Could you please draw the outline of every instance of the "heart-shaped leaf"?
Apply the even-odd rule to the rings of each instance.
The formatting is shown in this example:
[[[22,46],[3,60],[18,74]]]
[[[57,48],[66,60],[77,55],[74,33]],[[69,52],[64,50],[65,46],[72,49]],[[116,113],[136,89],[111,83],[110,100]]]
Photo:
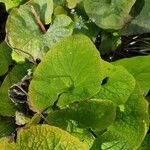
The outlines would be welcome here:
[[[6,150],[23,149],[27,150],[30,149],[35,150],[39,149],[48,150],[55,150],[53,149],[62,150],[87,150],[85,145],[76,138],[65,131],[62,130],[56,127],[51,126],[47,125],[38,125],[36,126],[32,126],[29,128],[20,129],[17,133],[17,139],[16,143],[9,141],[9,139],[3,138],[0,141],[1,150]]]
[[[76,35],[65,39],[60,42],[50,50],[42,60],[42,61],[38,66],[34,74],[34,76],[29,87],[29,98],[28,102],[32,110],[39,111],[44,109],[49,106],[52,106],[57,99],[59,106],[64,106],[77,100],[81,100],[89,98],[99,92],[101,80],[103,79],[103,72],[102,61],[99,53],[96,49],[92,42],[86,36],[80,35]]]
[[[90,19],[97,24],[100,28],[107,29],[113,29],[117,30],[120,29],[127,23],[131,20],[131,16],[129,15],[130,11],[136,0],[112,0],[84,0],[84,4],[85,10],[87,13]]]
[[[62,38],[66,36],[68,36],[72,34],[72,30],[70,27],[70,23],[71,25],[72,21],[68,16],[64,15],[58,15],[54,20],[47,31],[46,30],[44,24],[47,24],[51,22],[51,17],[53,10],[53,5],[52,0],[43,1],[37,0],[32,0],[25,4],[20,6],[19,8],[13,9],[8,17],[7,22],[6,28],[7,30],[7,40],[9,43],[17,52],[26,57],[31,61],[33,61],[38,58],[41,58],[51,47],[51,46]],[[32,60],[31,58],[32,55]]]

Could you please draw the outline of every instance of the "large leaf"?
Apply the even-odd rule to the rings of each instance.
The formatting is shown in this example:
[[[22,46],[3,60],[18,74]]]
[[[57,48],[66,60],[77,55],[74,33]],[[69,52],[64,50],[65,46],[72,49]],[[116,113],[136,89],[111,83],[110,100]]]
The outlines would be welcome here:
[[[131,22],[128,26],[121,31],[121,34],[126,35],[132,35],[145,33],[149,33],[150,31],[150,20],[147,18],[150,18],[149,7],[150,9],[150,1],[148,0],[144,0],[144,5],[141,11]],[[138,6],[139,8],[141,4],[141,1],[139,1]]]
[[[121,66],[117,66],[117,67],[105,62],[105,69],[108,68],[106,72],[106,77],[103,82],[100,91],[96,97],[98,98],[111,100],[115,103],[119,105],[124,104],[128,99],[130,95],[133,91],[135,86],[135,80],[133,76],[124,68]]]
[[[123,59],[113,62],[113,64],[117,65],[121,65],[125,67],[135,78],[139,83],[141,87],[144,94],[145,95],[147,94],[150,89],[150,68],[149,70],[150,66],[150,56],[137,56],[139,57],[127,58]]]
[[[50,124],[60,126],[58,127],[62,127],[58,124],[66,124],[64,123],[70,120],[73,120],[78,122],[80,127],[85,128],[92,128],[93,130],[97,130],[99,131],[105,129],[111,124],[112,124],[115,118],[116,112],[115,106],[112,101],[105,100],[91,99],[93,100],[89,100],[78,102],[74,102],[76,103],[71,104],[65,109],[60,110],[56,111],[53,112],[48,115],[47,120],[48,120]]]
[[[6,119],[8,118],[4,118],[0,117],[0,138],[3,137],[10,135],[11,133],[15,131],[15,127],[17,126],[15,124],[12,120],[11,122],[11,118]]]
[[[99,92],[100,88],[100,83],[103,78],[103,74],[102,61],[98,52],[93,44],[90,39],[85,36],[81,35],[76,35],[70,37],[63,40],[50,50],[42,60],[42,61],[38,66],[34,74],[34,76],[29,87],[29,98],[28,102],[32,110],[37,111],[42,110],[49,106],[52,106],[59,97],[58,104],[60,106],[64,106],[77,100],[81,100],[89,98]]]
[[[149,120],[147,103],[146,102],[141,93],[139,86],[136,86],[133,92],[124,106],[123,104],[122,107],[118,108],[116,119],[112,126],[108,127],[107,131],[101,135],[96,139],[94,144],[92,150],[103,149],[119,150],[122,149],[126,150],[137,149],[141,144],[145,136],[148,129],[148,124]]]
[[[55,150],[53,149],[62,150],[86,150],[86,146],[76,138],[68,133],[56,127],[51,126],[47,125],[38,125],[36,126],[32,126],[29,128],[20,129],[17,134],[17,139],[16,143],[8,141],[8,139],[4,138],[0,140],[0,146],[4,145],[3,146],[1,150],[14,150],[12,149],[22,150],[20,149],[28,150],[30,149],[35,150],[39,149],[44,150]]]
[[[4,75],[8,70],[8,66],[12,63],[11,52],[11,48],[4,42],[3,41],[0,45],[0,76]]]
[[[136,0],[100,0],[84,0],[84,3],[85,9],[90,19],[94,22],[100,27],[104,29],[116,29],[114,30],[120,29],[127,23],[131,20],[131,15],[130,17],[129,13]]]
[[[8,96],[8,90],[14,83],[18,83],[27,73],[27,68],[28,70],[31,66],[31,64],[27,64],[27,63],[25,64],[19,64],[13,68],[13,69],[6,77],[0,88],[0,115],[7,116],[14,116],[15,114],[16,108],[14,104],[12,102]]]
[[[47,51],[48,51],[51,46],[62,38],[66,36],[67,36],[71,35],[72,31],[72,30],[69,25],[70,25],[72,21],[68,16],[64,15],[58,15],[54,20],[47,31],[46,30],[44,26],[44,24],[50,23],[53,10],[53,5],[52,0],[43,1],[37,0],[33,0],[35,1],[29,1],[29,2],[25,4],[20,6],[19,8],[13,9],[8,17],[7,22],[6,28],[7,30],[7,39],[10,44],[17,52],[26,57],[31,61],[34,61],[32,59],[41,58]],[[30,59],[29,55],[33,57],[34,58]]]

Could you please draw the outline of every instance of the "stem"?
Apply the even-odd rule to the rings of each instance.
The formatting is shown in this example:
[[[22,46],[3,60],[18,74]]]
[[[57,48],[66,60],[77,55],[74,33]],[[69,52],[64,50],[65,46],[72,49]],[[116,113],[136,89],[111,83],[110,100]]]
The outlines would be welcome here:
[[[33,6],[31,6],[31,10],[33,15],[35,18],[35,19],[37,22],[40,28],[43,33],[46,33],[46,30],[44,26],[36,12]]]

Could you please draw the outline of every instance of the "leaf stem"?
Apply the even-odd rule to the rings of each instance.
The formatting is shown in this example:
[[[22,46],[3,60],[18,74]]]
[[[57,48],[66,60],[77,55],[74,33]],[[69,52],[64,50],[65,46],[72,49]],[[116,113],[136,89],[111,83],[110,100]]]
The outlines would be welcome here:
[[[35,18],[35,19],[37,22],[40,28],[43,33],[46,33],[46,30],[38,15],[35,10],[33,6],[31,6],[31,9],[32,13]]]

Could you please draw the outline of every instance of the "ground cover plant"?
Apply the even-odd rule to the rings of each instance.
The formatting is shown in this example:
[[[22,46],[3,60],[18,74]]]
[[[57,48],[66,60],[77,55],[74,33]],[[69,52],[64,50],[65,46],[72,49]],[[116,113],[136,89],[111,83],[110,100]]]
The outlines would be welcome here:
[[[150,58],[149,54],[150,46],[150,15],[149,10],[150,4],[150,0],[109,0],[111,1],[101,0],[0,0],[0,7],[1,11],[0,18],[0,109],[0,150],[37,150],[99,150],[148,150],[150,146],[149,118],[150,86]]]

